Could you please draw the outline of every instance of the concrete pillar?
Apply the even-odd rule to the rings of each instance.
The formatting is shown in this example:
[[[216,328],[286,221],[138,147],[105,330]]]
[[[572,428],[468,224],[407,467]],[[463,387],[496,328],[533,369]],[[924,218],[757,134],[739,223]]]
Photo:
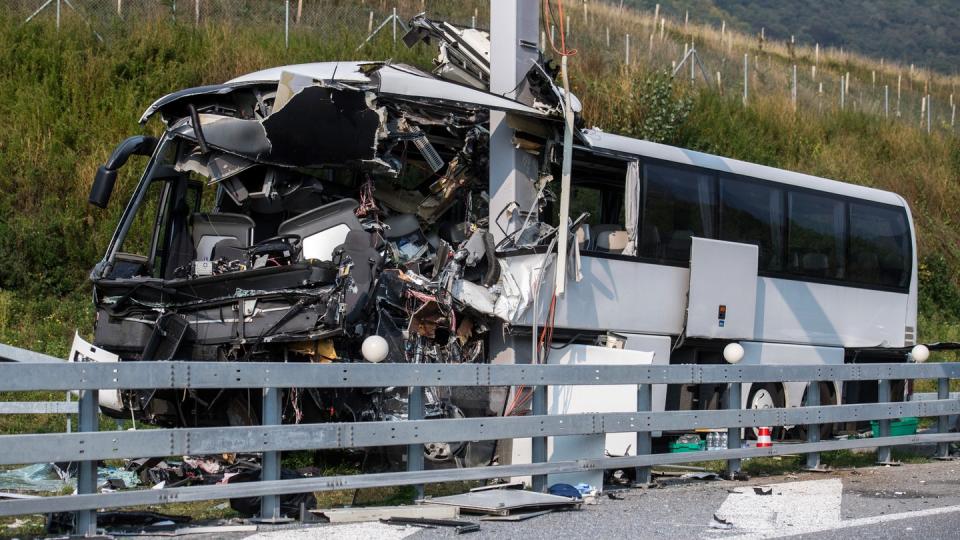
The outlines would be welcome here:
[[[507,114],[491,110],[490,117],[489,215],[491,232],[496,242],[519,229],[531,208],[535,212],[537,168],[536,159],[525,152],[515,149],[513,143],[513,130],[507,125]],[[537,43],[539,27],[539,2],[535,0],[500,0],[491,3],[491,64],[490,91],[515,100],[519,83],[537,60],[538,54]],[[535,221],[536,216],[532,216],[530,221]]]

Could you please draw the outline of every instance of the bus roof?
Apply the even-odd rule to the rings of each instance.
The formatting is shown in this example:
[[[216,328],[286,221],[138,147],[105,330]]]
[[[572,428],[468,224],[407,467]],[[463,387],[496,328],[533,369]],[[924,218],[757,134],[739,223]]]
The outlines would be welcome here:
[[[686,149],[608,133],[595,128],[581,131],[593,150],[606,150],[618,153],[651,158],[710,169],[790,185],[808,188],[854,198],[898,206],[906,206],[904,199],[896,193],[828,179]]]

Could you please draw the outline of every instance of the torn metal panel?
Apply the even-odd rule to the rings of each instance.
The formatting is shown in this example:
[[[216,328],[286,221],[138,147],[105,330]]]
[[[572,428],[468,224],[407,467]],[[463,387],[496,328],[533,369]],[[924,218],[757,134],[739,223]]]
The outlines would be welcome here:
[[[371,74],[380,94],[414,98],[418,100],[428,100],[435,103],[459,107],[479,107],[543,118],[548,118],[544,112],[516,101],[498,96],[491,93],[436,79],[428,74],[405,65],[387,65]]]

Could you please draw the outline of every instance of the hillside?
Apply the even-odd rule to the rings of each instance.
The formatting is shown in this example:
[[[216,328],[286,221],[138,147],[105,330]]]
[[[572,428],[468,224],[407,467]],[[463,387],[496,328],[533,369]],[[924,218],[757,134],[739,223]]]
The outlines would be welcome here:
[[[763,27],[766,38],[789,40],[792,35],[801,43],[820,43],[822,47],[843,48],[869,56],[929,67],[944,73],[955,74],[960,66],[960,14],[953,3],[934,0],[797,0],[787,1],[725,0],[626,0],[625,4],[649,11],[659,2],[663,12],[681,21],[688,10],[692,20],[717,24],[725,20],[728,26],[748,34],[758,34]]]
[[[0,300],[0,341],[63,355],[75,328],[87,334],[92,326],[87,274],[105,247],[135,181],[139,160],[123,170],[110,208],[102,212],[86,204],[87,192],[95,171],[118,140],[141,131],[135,119],[154,98],[180,88],[224,81],[234,76],[273,65],[337,59],[388,58],[428,67],[435,52],[421,45],[411,51],[382,36],[360,54],[354,49],[365,35],[363,21],[358,30],[344,28],[336,39],[312,30],[295,33],[287,50],[277,26],[172,24],[160,19],[118,30],[101,45],[82,23],[68,19],[59,34],[47,20],[27,26],[0,14],[0,117],[5,128],[0,134]],[[655,47],[634,49],[630,67],[621,66],[622,52],[597,45],[605,26],[611,30],[613,43],[622,43],[623,32],[641,30],[649,21],[634,13],[620,14],[608,6],[596,6],[585,29],[575,28],[571,40],[581,51],[572,61],[574,89],[584,104],[585,124],[756,162],[896,191],[909,200],[919,227],[922,273],[921,339],[955,339],[960,318],[960,295],[956,277],[960,262],[960,235],[954,225],[960,221],[960,149],[951,126],[939,126],[928,136],[912,122],[887,120],[877,114],[866,93],[852,94],[845,110],[818,102],[814,94],[803,93],[795,112],[784,84],[789,56],[783,44],[771,44],[761,53],[750,49],[750,36],[736,35],[722,42],[704,26],[689,37],[672,25]],[[719,70],[736,68],[730,60],[750,51],[765,70],[756,75],[749,105],[745,108],[732,82],[722,96],[716,88],[653,76],[680,56],[686,39],[695,39],[708,62]],[[821,68],[824,80],[851,71],[859,89],[875,67],[868,59],[836,60],[823,55]],[[950,81],[938,85],[934,103],[945,103]],[[449,4],[453,9],[472,14],[472,5]],[[412,14],[420,2],[410,2],[403,14]],[[723,79],[737,81],[733,70]],[[145,129],[157,131],[156,122]]]

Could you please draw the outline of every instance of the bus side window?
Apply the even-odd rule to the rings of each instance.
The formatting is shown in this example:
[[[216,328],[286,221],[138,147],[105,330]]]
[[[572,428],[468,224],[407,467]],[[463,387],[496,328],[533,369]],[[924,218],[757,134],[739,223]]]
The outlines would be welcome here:
[[[909,281],[910,256],[909,233],[905,215],[902,210],[857,203],[850,203],[850,224],[849,279],[855,282],[893,287],[905,287]]]
[[[812,278],[845,279],[845,241],[846,215],[844,202],[825,196],[806,193],[790,192],[788,196],[788,210],[789,214],[787,248],[787,271]]]
[[[644,168],[645,188],[644,207],[642,211],[642,225],[640,233],[640,257],[679,263],[689,263],[692,237],[715,238],[714,223],[716,191],[714,176],[674,167],[646,164]]]
[[[782,270],[783,220],[783,191],[768,185],[722,176],[720,182],[720,230],[719,239],[727,241],[751,244],[759,246],[759,271],[775,271]]]

